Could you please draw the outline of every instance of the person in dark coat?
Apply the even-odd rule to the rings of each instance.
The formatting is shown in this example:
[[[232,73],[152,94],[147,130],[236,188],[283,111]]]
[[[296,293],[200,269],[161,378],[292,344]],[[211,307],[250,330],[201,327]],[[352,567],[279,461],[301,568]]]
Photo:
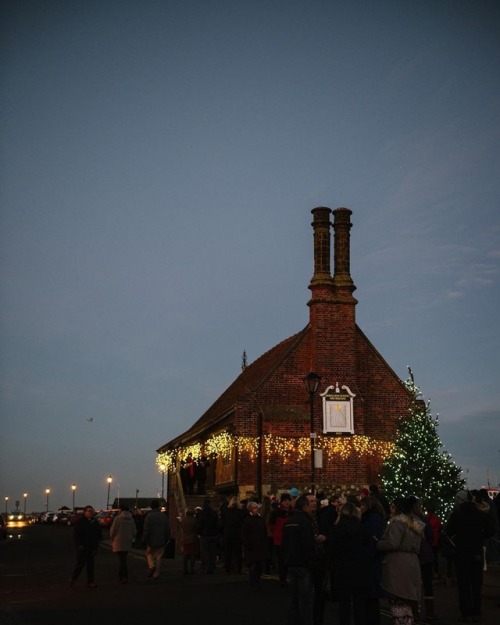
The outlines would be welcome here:
[[[244,560],[249,569],[249,579],[251,588],[255,590],[259,590],[261,577],[268,552],[267,545],[268,545],[266,524],[259,512],[259,504],[252,501],[247,504],[247,510],[248,514],[243,521],[241,532],[242,543],[244,551]]]
[[[377,499],[381,505],[384,511],[386,519],[389,519],[390,515],[390,504],[387,498],[381,493],[379,488],[377,484],[369,484],[369,494]]]
[[[101,529],[95,517],[95,512],[92,506],[87,505],[84,509],[83,513],[74,526],[74,541],[77,552],[77,559],[76,564],[70,579],[70,587],[73,587],[84,567],[86,567],[87,579],[87,586],[90,588],[96,588],[94,577],[94,560],[101,538]]]
[[[499,548],[500,544],[499,538],[500,528],[497,509],[493,501],[489,496],[487,488],[481,488],[475,498],[476,504],[482,504],[484,509],[488,509],[488,513],[490,516],[490,523],[494,529],[494,535],[491,537],[485,540],[485,556],[487,564],[489,563],[500,562],[500,552]]]
[[[142,538],[144,523],[144,515],[143,511],[139,508],[134,508],[132,514],[136,527],[136,534],[134,542],[138,546],[142,544]]]
[[[367,529],[361,522],[361,511],[357,506],[347,501],[342,507],[338,518],[330,533],[329,542],[329,552],[332,558],[333,570],[332,586],[338,598],[339,605],[338,610],[340,625],[350,625],[352,610],[355,625],[364,625],[365,619],[366,602],[369,594],[370,579],[369,570],[369,561],[366,548],[370,537]]]
[[[288,493],[282,493],[280,497],[280,502],[278,507],[270,513],[269,526],[273,540],[273,547],[275,551],[277,560],[279,581],[281,586],[286,588],[287,584],[287,568],[284,562],[281,544],[284,526],[287,520],[292,515],[291,498]]]
[[[471,494],[467,491],[460,491],[455,498],[455,507],[446,525],[446,533],[454,543],[456,548],[455,560],[459,606],[460,611],[464,620],[480,621],[481,616],[481,591],[483,579],[484,556],[483,549],[484,540],[493,535],[494,531],[489,515],[489,510],[473,502]]]
[[[326,543],[330,530],[326,516],[318,518],[318,498],[311,492],[306,495],[310,505],[310,514],[313,526],[316,554],[313,570],[314,599],[313,606],[313,625],[323,625],[325,605],[326,600],[325,595],[325,582],[327,573],[328,557]]]
[[[210,499],[206,498],[204,501],[202,508],[197,517],[197,529],[200,540],[200,545],[202,553],[202,560],[207,574],[211,574],[215,571],[217,551],[219,528],[219,516],[211,506]]]
[[[307,495],[301,495],[296,499],[293,513],[290,518],[286,521],[283,532],[282,547],[284,561],[287,567],[291,591],[287,625],[312,625],[313,621],[314,599],[315,595],[314,584],[314,572],[316,568],[316,560],[317,556],[314,526],[312,518],[313,512]]]
[[[317,519],[319,530],[322,534],[328,535],[330,530],[333,526],[337,520],[338,514],[336,507],[333,505],[329,499],[325,498],[319,502],[319,507],[317,510]]]
[[[149,571],[148,576],[156,579],[160,577],[160,572],[164,550],[171,536],[170,525],[169,520],[166,514],[160,511],[159,500],[151,500],[151,510],[145,517],[143,529],[143,542],[146,547],[146,558]]]
[[[382,569],[382,561],[381,554],[377,551],[376,544],[382,537],[386,527],[387,523],[384,510],[378,499],[373,496],[364,497],[360,502],[361,518],[361,522],[368,532],[368,542],[365,546],[365,550],[368,557],[368,566],[370,581],[366,606],[366,625],[380,625],[381,620],[380,609]]]
[[[242,544],[241,531],[245,514],[238,497],[234,496],[229,500],[229,504],[225,511],[222,521],[223,525],[222,530],[222,539],[224,551],[225,573],[230,574],[236,567],[236,571],[239,575],[242,570]]]
[[[207,472],[209,465],[208,459],[206,455],[201,455],[198,459],[195,470],[195,477],[197,484],[197,495],[205,495],[206,491]]]

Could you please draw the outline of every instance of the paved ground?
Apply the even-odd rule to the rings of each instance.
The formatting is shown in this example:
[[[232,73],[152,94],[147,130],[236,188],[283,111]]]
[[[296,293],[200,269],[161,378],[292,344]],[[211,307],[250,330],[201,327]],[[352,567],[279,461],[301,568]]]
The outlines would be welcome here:
[[[148,580],[143,550],[134,550],[129,557],[129,585],[119,585],[117,578],[117,558],[104,543],[96,562],[96,579],[98,589],[88,590],[82,580],[72,591],[67,584],[74,560],[70,528],[54,526],[31,526],[13,533],[11,538],[0,542],[0,625],[90,625],[107,625],[111,622],[121,625],[136,625],[146,620],[186,622],[195,619],[206,625],[224,625],[224,621],[245,625],[285,625],[288,590],[280,588],[274,576],[267,576],[263,581],[262,590],[258,592],[251,591],[245,576],[227,576],[220,567],[214,575],[209,576],[199,572],[193,576],[183,576],[180,558],[165,561],[161,579]],[[483,625],[498,625],[500,621],[500,567],[490,567],[485,578],[483,609]],[[435,585],[436,625],[450,625],[458,622],[456,590],[438,582]],[[324,625],[337,625],[336,604],[327,603]],[[383,611],[383,625],[390,625],[391,619]]]

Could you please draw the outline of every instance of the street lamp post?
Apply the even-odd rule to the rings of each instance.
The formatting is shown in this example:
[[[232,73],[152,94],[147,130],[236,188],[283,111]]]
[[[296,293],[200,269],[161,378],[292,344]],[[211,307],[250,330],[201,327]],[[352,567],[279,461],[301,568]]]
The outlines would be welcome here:
[[[75,510],[75,492],[77,488],[76,484],[72,484],[71,488],[72,492],[72,503],[73,513]]]
[[[108,486],[107,495],[107,504],[106,509],[110,509],[109,508],[110,492],[111,484],[113,480],[111,474],[107,479]]]
[[[25,492],[23,495],[24,499],[24,515],[26,518],[27,501],[28,493]]]
[[[8,512],[8,503],[9,497],[7,496],[5,496],[5,514],[7,518]]]
[[[159,467],[162,476],[161,489],[161,498],[164,499],[164,481],[166,468],[165,464],[160,464]]]
[[[308,375],[303,378],[304,385],[309,395],[310,401],[310,429],[311,451],[311,491],[314,495],[316,491],[315,466],[315,441],[316,435],[314,425],[314,396],[321,380],[321,376],[311,371]]]
[[[49,507],[49,500],[50,490],[48,487],[45,491],[46,495],[46,510],[48,513]]]

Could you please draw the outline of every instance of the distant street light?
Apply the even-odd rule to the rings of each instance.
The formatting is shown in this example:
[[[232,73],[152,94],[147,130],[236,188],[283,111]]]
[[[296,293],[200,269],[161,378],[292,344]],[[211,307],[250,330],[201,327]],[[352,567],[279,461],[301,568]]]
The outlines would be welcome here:
[[[160,470],[162,475],[161,490],[161,498],[164,499],[164,481],[166,468],[165,464],[160,464],[159,467]]]
[[[49,507],[49,500],[50,490],[48,487],[45,491],[46,495],[46,510],[48,513]]]
[[[316,491],[315,468],[315,441],[316,435],[314,425],[314,396],[321,380],[321,376],[311,371],[308,375],[303,378],[303,381],[310,398],[310,429],[311,451],[311,491],[314,495]]]
[[[7,496],[5,496],[5,513],[7,518],[8,512],[8,503],[9,497]]]
[[[75,510],[75,492],[77,488],[76,484],[72,484],[71,488],[72,490],[72,506],[74,512]]]
[[[28,493],[25,492],[23,495],[24,499],[24,516],[26,516],[27,501]]]
[[[111,474],[107,479],[108,486],[107,495],[107,502],[106,509],[109,509],[110,493],[111,484],[113,480]]]

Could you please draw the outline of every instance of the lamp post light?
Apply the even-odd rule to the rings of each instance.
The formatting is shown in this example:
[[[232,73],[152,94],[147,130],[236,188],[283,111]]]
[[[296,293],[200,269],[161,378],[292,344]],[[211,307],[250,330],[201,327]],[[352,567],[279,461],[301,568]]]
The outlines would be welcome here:
[[[5,496],[5,514],[7,518],[8,512],[8,503],[9,497],[7,496]]]
[[[46,510],[48,513],[49,507],[49,500],[50,490],[48,487],[45,491],[46,495]]]
[[[107,504],[106,508],[108,511],[109,507],[110,493],[111,484],[113,480],[111,475],[109,475],[109,477],[107,479],[108,486],[107,495]]]
[[[26,491],[23,495],[24,501],[24,517],[26,517],[27,501],[28,494]]]
[[[164,481],[166,468],[165,464],[160,464],[159,467],[162,477],[161,488],[161,498],[164,499]]]
[[[73,513],[75,510],[75,493],[77,488],[76,484],[72,484],[71,488],[72,492],[72,503]]]
[[[316,435],[314,425],[314,396],[317,391],[321,378],[319,374],[311,372],[303,378],[304,385],[309,395],[310,401],[310,429],[311,451],[311,491],[314,495],[316,491],[315,466],[315,441]]]

